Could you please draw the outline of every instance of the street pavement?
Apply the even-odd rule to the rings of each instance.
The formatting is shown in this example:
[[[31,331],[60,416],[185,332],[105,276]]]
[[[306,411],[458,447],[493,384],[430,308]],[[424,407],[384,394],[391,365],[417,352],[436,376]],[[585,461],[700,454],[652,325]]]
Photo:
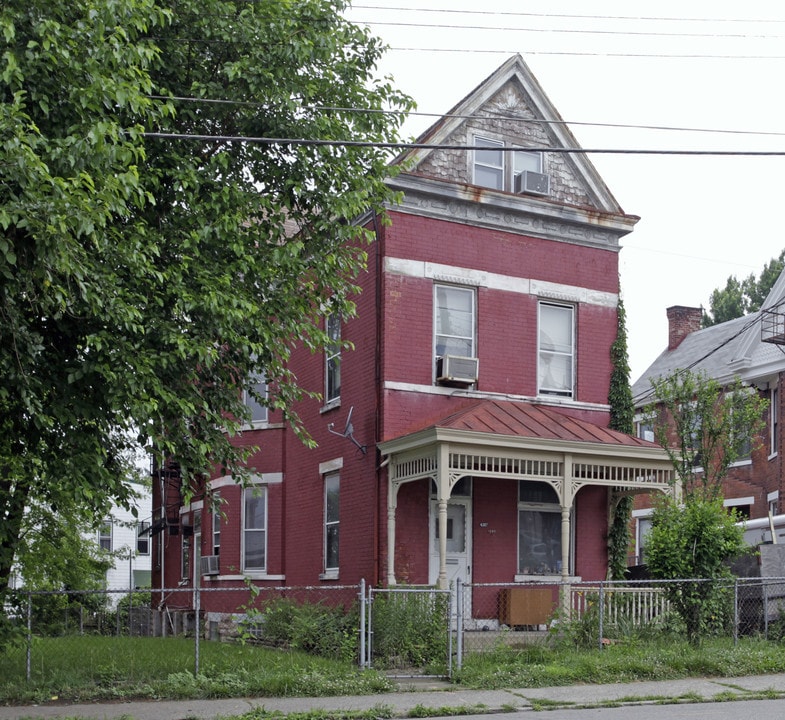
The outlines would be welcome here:
[[[110,703],[0,707],[0,720],[24,720],[36,718],[71,718],[107,720],[120,718],[138,720],[216,720],[244,714],[256,708],[287,714],[315,711],[362,711],[388,707],[396,717],[407,717],[414,709],[427,708],[431,716],[439,715],[438,709],[443,707],[445,716],[454,714],[457,707],[465,713],[477,714],[544,709],[601,707],[607,705],[676,702],[690,703],[768,698],[785,698],[785,673],[768,675],[720,678],[701,678],[665,681],[479,691],[462,689],[444,682],[425,680],[401,681],[399,692],[364,696],[224,699],[211,700],[141,701]]]

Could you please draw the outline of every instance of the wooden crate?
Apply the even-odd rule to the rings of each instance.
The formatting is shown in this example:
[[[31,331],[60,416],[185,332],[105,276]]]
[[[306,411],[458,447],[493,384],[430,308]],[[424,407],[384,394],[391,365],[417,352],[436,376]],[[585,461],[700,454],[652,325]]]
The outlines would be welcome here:
[[[509,626],[534,626],[546,624],[552,615],[556,606],[553,597],[552,589],[543,587],[521,588],[505,588],[500,591],[499,606],[499,622]]]

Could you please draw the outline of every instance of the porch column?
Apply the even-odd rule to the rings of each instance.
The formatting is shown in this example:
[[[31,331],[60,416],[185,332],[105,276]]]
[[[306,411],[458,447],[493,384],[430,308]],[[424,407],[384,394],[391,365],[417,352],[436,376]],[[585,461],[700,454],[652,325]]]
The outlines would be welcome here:
[[[561,575],[562,581],[566,582],[569,576],[569,555],[570,533],[570,507],[562,506],[561,509]]]
[[[571,618],[571,587],[567,584],[569,580],[570,518],[570,512],[574,500],[572,478],[572,454],[564,454],[563,459],[563,467],[561,493],[559,498],[561,511],[561,582],[560,593],[561,609],[567,619]]]
[[[398,484],[388,479],[387,525],[387,586],[396,586],[395,569],[395,548],[397,496]]]
[[[447,505],[450,494],[449,479],[449,451],[445,442],[439,445],[438,457],[437,480],[438,523],[439,545],[439,571],[437,583],[438,589],[444,590],[448,589],[446,561],[447,531]]]

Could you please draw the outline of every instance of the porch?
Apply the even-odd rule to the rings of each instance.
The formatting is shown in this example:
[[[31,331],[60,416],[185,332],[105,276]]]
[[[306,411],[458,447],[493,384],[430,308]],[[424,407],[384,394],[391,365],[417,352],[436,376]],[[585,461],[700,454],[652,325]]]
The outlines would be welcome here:
[[[560,559],[554,564],[559,582],[569,582],[574,568],[570,554],[574,504],[579,490],[589,486],[608,488],[608,518],[611,512],[613,500],[628,494],[674,491],[674,470],[664,450],[656,444],[602,427],[543,406],[509,401],[480,400],[424,429],[378,445],[388,467],[387,529],[387,584],[392,587],[397,583],[395,563],[396,529],[399,491],[408,483],[430,478],[434,485],[437,520],[438,564],[437,587],[448,588],[448,507],[455,487],[465,477],[481,483],[492,478],[543,483],[551,489],[560,515]]]

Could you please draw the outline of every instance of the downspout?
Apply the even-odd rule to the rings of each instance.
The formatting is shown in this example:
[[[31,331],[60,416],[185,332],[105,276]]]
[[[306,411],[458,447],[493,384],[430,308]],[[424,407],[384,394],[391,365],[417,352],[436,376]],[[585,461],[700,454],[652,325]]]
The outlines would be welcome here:
[[[381,413],[382,393],[381,350],[382,334],[381,330],[382,316],[382,254],[379,247],[382,242],[378,220],[378,214],[373,212],[373,227],[375,238],[374,246],[375,286],[375,333],[374,366],[374,446],[381,440]],[[381,525],[380,518],[381,509],[380,504],[381,493],[380,488],[385,474],[383,468],[386,463],[380,463],[379,453],[377,448],[376,457],[376,475],[374,491],[373,532],[373,575],[372,580],[373,586],[378,587],[381,574],[379,553]]]

